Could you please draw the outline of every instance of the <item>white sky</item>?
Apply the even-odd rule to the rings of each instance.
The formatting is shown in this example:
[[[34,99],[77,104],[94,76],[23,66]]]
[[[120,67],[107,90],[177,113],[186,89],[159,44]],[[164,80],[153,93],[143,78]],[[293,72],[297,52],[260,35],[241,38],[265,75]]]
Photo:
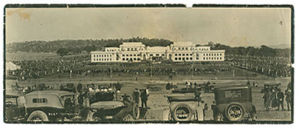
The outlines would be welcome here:
[[[204,8],[200,9],[182,8],[117,8],[31,8],[24,9],[6,8],[6,43],[39,40],[77,39],[96,39],[141,37],[154,38],[162,38],[174,41],[190,41],[196,43],[206,43],[209,41],[218,42],[233,46],[258,46],[262,45],[290,47],[291,41],[291,10],[288,8],[276,8],[262,9],[252,8],[248,9],[226,8]]]

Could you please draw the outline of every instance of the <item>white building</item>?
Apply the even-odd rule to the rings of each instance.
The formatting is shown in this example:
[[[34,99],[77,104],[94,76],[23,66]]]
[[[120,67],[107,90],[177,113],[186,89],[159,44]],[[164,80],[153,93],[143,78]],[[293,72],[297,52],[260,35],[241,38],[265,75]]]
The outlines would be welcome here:
[[[191,62],[196,61],[200,62],[207,61],[224,61],[225,54],[225,50],[210,50],[210,46],[197,46],[190,42],[175,42],[175,43],[165,47],[158,46],[152,47],[146,46],[140,42],[125,42],[119,46],[121,47],[109,47],[105,48],[105,51],[91,51],[91,62],[140,62],[143,60],[170,60],[174,62]]]

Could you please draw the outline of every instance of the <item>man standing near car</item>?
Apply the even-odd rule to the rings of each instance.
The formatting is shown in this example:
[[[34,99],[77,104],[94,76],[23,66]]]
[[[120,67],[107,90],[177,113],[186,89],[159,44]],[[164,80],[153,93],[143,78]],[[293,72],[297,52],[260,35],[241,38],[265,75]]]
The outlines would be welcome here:
[[[201,101],[200,94],[201,94],[199,90],[195,87],[194,90],[195,99],[196,99],[198,103],[198,107],[200,104],[199,102]]]
[[[141,92],[141,96],[140,94],[142,103],[142,108],[146,108],[147,110],[148,106],[147,108],[147,103],[148,97],[146,89],[143,89]]]
[[[285,92],[286,98],[287,108],[289,112],[291,109],[292,96],[292,92],[290,88],[288,87]]]
[[[133,99],[136,105],[138,105],[139,108],[139,99],[140,93],[138,89],[139,88],[135,88],[135,89],[132,96],[133,96]]]
[[[277,97],[278,101],[277,99],[278,103],[278,109],[277,110],[279,111],[281,105],[282,111],[284,111],[283,103],[284,101],[284,93],[280,90],[282,89],[278,89]]]

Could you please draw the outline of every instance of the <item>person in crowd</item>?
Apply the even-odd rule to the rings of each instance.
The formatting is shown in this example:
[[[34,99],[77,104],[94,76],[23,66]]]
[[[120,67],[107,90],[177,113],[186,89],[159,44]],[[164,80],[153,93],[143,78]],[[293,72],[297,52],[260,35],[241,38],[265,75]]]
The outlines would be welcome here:
[[[121,96],[123,100],[123,102],[130,102],[130,96],[125,93],[125,94]]]
[[[271,106],[272,108],[277,107],[278,102],[277,101],[277,92],[275,88],[271,88],[271,97],[270,95]]]
[[[148,106],[147,108],[147,103],[148,97],[146,89],[142,89],[141,91],[141,95],[140,95],[142,103],[142,108],[146,108],[147,110]]]
[[[200,95],[201,94],[199,90],[195,87],[194,90],[194,94],[195,98],[197,101],[198,103],[198,107],[199,105],[201,100]]]
[[[270,89],[266,89],[264,92],[264,97],[263,95],[264,102],[264,106],[267,112],[270,108],[271,98],[271,90]]]
[[[285,92],[285,97],[286,95],[285,99],[286,97],[287,110],[290,111],[291,109],[292,96],[292,92],[291,88],[287,88]]]
[[[282,111],[284,111],[284,105],[283,107],[284,99],[284,93],[280,90],[282,89],[278,89],[277,95],[278,109],[277,109],[279,112],[281,106]]]
[[[188,87],[189,89],[189,82],[187,80],[185,84],[187,89]]]
[[[205,120],[207,113],[208,109],[208,105],[209,104],[205,103],[203,109],[203,117],[205,121],[206,119]]]
[[[139,88],[135,88],[134,92],[133,90],[133,94],[132,97],[133,95],[133,100],[135,103],[136,104],[139,106],[139,101],[140,97],[139,99],[140,93],[138,89]]]

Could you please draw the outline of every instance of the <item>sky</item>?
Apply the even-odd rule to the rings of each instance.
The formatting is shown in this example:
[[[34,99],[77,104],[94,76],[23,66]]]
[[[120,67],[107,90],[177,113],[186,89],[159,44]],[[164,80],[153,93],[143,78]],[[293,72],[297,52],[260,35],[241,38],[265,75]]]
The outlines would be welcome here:
[[[259,46],[263,45],[290,48],[291,44],[291,10],[288,8],[6,8],[5,20],[6,38],[6,43],[10,43],[27,41],[40,40],[51,41],[49,40],[80,39],[109,39],[139,37],[168,39],[172,41],[191,42],[199,44],[205,44],[210,41],[217,42],[232,46]]]

